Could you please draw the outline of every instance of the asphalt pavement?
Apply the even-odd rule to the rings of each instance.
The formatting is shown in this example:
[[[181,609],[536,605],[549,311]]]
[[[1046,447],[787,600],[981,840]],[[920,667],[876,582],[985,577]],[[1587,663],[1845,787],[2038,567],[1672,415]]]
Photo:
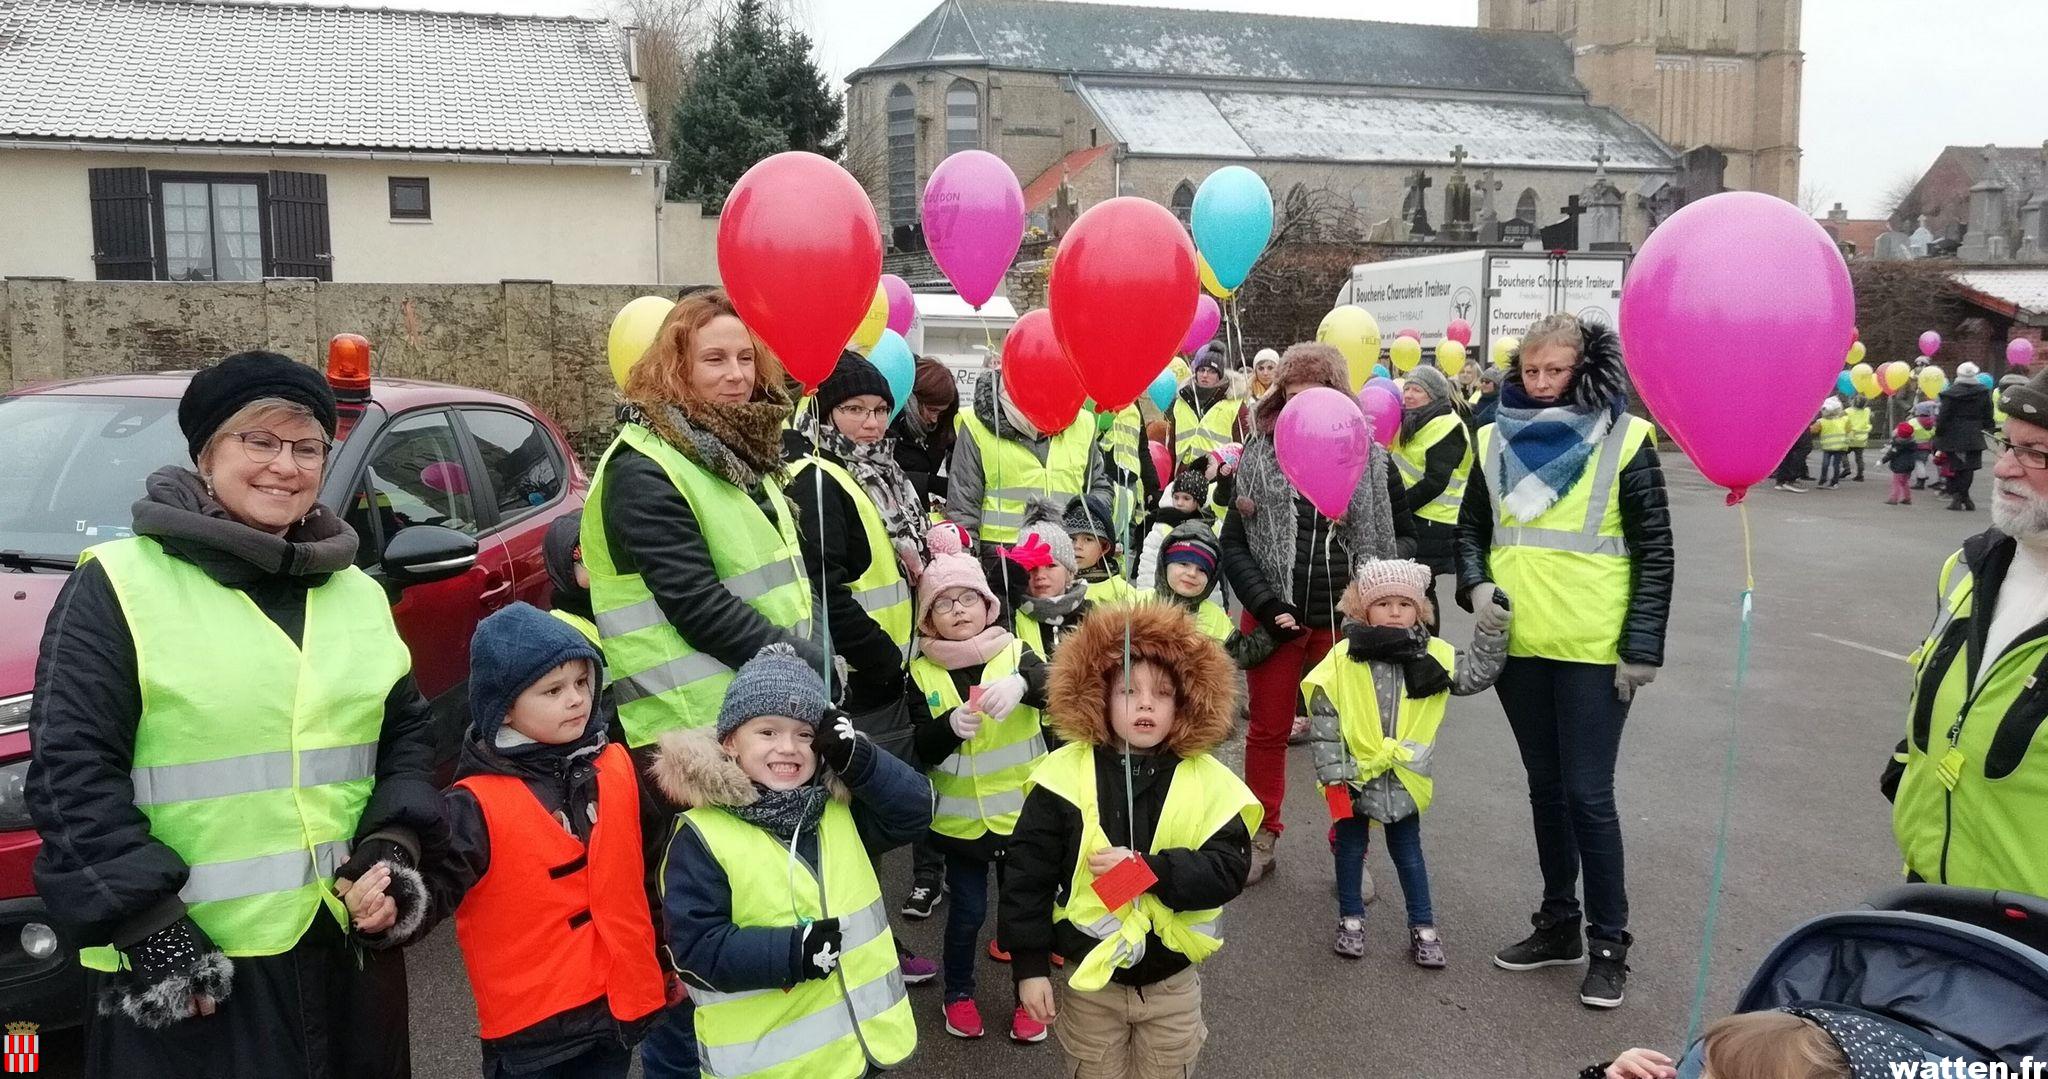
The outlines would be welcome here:
[[[1524,935],[1539,892],[1522,769],[1499,703],[1491,693],[1454,701],[1438,744],[1436,801],[1422,826],[1432,890],[1451,965],[1434,973],[1409,965],[1398,881],[1377,840],[1369,861],[1382,897],[1368,912],[1369,954],[1353,961],[1333,955],[1333,871],[1306,748],[1293,750],[1277,873],[1226,908],[1223,952],[1202,968],[1209,1039],[1197,1067],[1204,1076],[1285,1079],[1338,1075],[1564,1077],[1635,1044],[1677,1051],[1694,994],[1732,720],[1736,746],[1723,895],[1704,1002],[1710,1018],[1725,1011],[1771,943],[1806,918],[1852,906],[1899,875],[1877,775],[1904,723],[1907,663],[1934,611],[1934,573],[1965,535],[1989,526],[1988,513],[1950,513],[1927,491],[1910,507],[1883,506],[1889,475],[1874,468],[1867,482],[1797,495],[1759,488],[1747,500],[1755,583],[1751,664],[1738,717],[1733,682],[1745,567],[1742,514],[1676,456],[1667,460],[1678,542],[1678,587],[1663,671],[1632,710],[1618,775],[1636,944],[1626,1004],[1611,1013],[1584,1008],[1575,997],[1581,967],[1512,974],[1491,966],[1491,951]],[[920,1053],[900,1075],[1058,1075],[1057,1045],[1016,1046],[1003,1039],[1012,1002],[1007,968],[983,960],[978,994],[990,1036],[968,1044],[943,1033],[938,984],[911,989],[919,1021]],[[450,929],[445,928],[411,953],[414,1073],[431,1077],[477,1075],[474,1011]],[[76,1036],[46,1036],[45,1074],[76,1074]],[[902,931],[912,948],[936,958],[945,906],[935,918]],[[884,862],[885,891],[900,899],[908,872],[901,852]],[[1461,648],[1470,641],[1471,617],[1452,609],[1445,630]]]

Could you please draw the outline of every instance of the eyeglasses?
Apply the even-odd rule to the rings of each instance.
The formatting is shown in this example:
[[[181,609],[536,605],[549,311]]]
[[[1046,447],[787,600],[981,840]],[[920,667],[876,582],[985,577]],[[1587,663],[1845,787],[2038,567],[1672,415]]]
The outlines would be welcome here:
[[[2018,445],[2002,435],[1995,434],[1990,436],[1991,441],[2000,448],[2001,452],[2011,452],[2023,467],[2033,470],[2048,469],[2048,450],[2034,447]]]
[[[234,433],[228,436],[241,442],[244,451],[251,463],[266,464],[273,462],[285,447],[289,447],[293,463],[302,470],[317,470],[323,465],[331,449],[331,444],[324,437],[313,437],[294,440],[282,439],[269,431],[258,430]]]
[[[956,609],[967,608],[970,603],[985,603],[984,598],[976,594],[971,594],[966,596],[956,598],[944,596],[935,599],[931,605],[931,612],[940,615],[946,615],[951,613]]]
[[[850,420],[861,421],[869,419],[887,420],[893,409],[887,405],[869,408],[850,403],[845,403],[835,407],[834,414]]]

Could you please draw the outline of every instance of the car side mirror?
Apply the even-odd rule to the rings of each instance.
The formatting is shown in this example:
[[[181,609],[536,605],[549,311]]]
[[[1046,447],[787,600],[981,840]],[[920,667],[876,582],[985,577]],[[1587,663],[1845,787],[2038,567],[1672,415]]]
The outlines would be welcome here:
[[[398,530],[385,545],[381,566],[387,581],[399,587],[429,583],[450,578],[465,572],[476,564],[479,546],[474,538],[453,529],[437,525],[417,524]]]

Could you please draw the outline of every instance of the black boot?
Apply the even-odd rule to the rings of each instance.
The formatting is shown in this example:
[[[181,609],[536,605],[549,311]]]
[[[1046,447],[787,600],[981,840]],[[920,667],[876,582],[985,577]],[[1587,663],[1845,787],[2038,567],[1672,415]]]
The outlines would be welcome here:
[[[1539,911],[1530,918],[1536,930],[1525,939],[1501,950],[1494,957],[1494,964],[1504,970],[1525,971],[1560,965],[1572,965],[1585,961],[1585,946],[1579,918],[1558,919]]]
[[[1579,1000],[1586,1006],[1605,1009],[1618,1007],[1623,1001],[1628,967],[1625,960],[1632,943],[1632,934],[1621,932],[1619,941],[1589,938],[1588,944],[1591,955],[1588,970],[1582,982]]]

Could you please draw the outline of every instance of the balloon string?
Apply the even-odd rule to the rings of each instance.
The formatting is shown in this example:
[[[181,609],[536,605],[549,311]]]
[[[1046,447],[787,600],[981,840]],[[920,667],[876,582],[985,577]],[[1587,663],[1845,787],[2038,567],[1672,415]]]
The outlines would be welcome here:
[[[821,678],[829,691],[832,684],[833,655],[830,624],[830,602],[826,592],[829,587],[828,566],[824,546],[823,460],[821,440],[824,417],[820,415],[813,395],[810,422],[813,447],[814,488],[818,517],[818,538],[819,594],[816,598],[817,624],[822,627]]]

